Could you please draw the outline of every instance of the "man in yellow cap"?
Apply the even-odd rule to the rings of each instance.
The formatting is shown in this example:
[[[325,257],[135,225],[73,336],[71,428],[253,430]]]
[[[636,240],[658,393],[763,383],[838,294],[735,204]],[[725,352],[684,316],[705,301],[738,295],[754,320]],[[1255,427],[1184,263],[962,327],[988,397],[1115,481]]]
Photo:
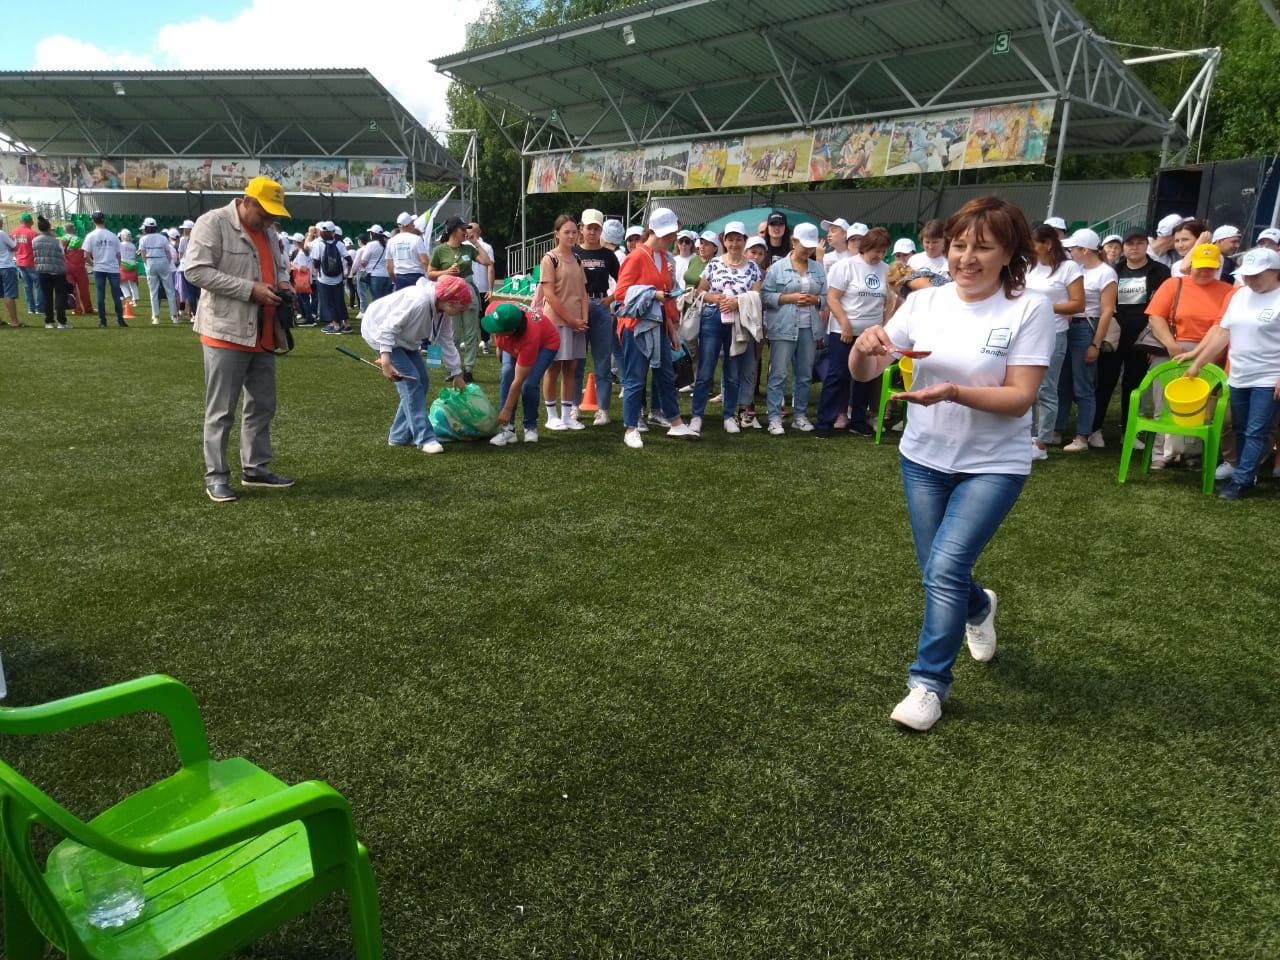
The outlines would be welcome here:
[[[281,185],[266,177],[255,177],[246,185],[243,196],[196,219],[184,261],[185,280],[201,290],[193,328],[203,344],[206,393],[203,436],[206,492],[214,502],[236,501],[227,460],[228,438],[242,390],[244,398],[240,436],[243,486],[270,489],[290,488],[294,481],[271,472],[270,424],[276,408],[275,353],[288,351],[288,333],[276,316],[283,297],[292,298],[289,268],[278,243],[276,217],[288,217]]]

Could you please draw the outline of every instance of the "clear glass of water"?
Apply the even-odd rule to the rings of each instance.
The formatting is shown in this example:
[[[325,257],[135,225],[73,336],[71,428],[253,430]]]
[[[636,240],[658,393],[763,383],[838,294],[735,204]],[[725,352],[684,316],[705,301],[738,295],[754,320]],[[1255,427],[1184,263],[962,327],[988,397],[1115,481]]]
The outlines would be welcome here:
[[[145,906],[142,867],[123,863],[94,850],[82,848],[79,864],[79,873],[84,894],[88,921],[92,926],[100,928],[115,928],[123,926],[140,916]]]

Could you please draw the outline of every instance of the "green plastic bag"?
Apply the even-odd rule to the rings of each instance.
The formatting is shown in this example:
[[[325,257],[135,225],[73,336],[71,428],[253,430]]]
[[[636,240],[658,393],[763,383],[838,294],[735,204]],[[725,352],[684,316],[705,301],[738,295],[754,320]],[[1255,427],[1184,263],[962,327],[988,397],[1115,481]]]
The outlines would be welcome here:
[[[442,441],[469,441],[488,438],[494,435],[497,429],[497,410],[479,385],[473,383],[460,390],[450,387],[443,388],[439,396],[432,402],[429,412],[431,422],[438,439]]]

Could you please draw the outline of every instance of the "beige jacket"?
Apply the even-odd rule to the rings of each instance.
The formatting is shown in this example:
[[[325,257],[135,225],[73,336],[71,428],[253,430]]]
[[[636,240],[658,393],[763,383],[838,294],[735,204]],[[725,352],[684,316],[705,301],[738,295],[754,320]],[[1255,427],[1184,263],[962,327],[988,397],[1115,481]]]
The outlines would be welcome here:
[[[254,282],[263,281],[274,287],[289,281],[288,263],[280,252],[276,228],[268,227],[267,239],[275,261],[275,277],[262,278],[257,248],[241,224],[234,200],[225,206],[205,213],[196,220],[183,262],[185,279],[201,289],[193,330],[199,334],[245,346],[254,346],[258,339],[259,306],[250,299]],[[277,345],[285,344],[284,334],[277,324]]]

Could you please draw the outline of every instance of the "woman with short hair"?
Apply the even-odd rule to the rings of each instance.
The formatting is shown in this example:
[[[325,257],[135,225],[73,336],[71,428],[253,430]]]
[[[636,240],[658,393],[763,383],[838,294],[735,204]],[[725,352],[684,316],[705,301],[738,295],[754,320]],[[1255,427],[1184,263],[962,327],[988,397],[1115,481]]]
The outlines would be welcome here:
[[[1051,305],[1054,316],[1055,340],[1050,362],[1038,390],[1034,423],[1032,460],[1048,459],[1047,446],[1051,441],[1056,424],[1059,403],[1058,390],[1059,381],[1066,359],[1071,318],[1085,310],[1084,271],[1067,253],[1055,228],[1042,223],[1031,231],[1032,243],[1035,254],[1034,264],[1026,273],[1026,290],[1044,295]]]
[[[1058,433],[1065,437],[1072,399],[1076,403],[1077,427],[1075,438],[1062,448],[1065,453],[1083,453],[1089,450],[1096,406],[1096,365],[1115,313],[1117,298],[1117,276],[1115,270],[1103,261],[1100,252],[1101,240],[1095,231],[1086,228],[1075,231],[1071,239],[1072,255],[1082,272],[1085,301],[1083,311],[1071,318],[1067,338],[1067,357],[1063,372],[1070,371],[1070,379],[1060,378],[1058,386],[1059,397],[1055,428]],[[1092,445],[1101,447],[1102,441],[1099,434]]]

